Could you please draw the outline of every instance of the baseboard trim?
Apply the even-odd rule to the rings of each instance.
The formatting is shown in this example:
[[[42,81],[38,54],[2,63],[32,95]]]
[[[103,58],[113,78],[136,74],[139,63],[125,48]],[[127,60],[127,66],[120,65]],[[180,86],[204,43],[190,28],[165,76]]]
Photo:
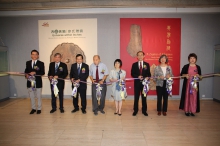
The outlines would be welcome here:
[[[7,98],[0,99],[0,103],[1,102],[11,99],[9,97],[5,97]]]
[[[213,98],[213,101],[220,103],[220,100],[218,99]]]

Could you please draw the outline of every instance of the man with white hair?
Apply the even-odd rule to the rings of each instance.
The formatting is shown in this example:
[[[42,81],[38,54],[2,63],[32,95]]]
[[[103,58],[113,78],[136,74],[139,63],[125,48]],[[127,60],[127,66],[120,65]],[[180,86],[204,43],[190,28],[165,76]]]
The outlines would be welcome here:
[[[89,74],[91,80],[93,84],[92,85],[92,103],[94,115],[98,115],[98,111],[99,111],[103,114],[105,114],[104,110],[103,110],[105,105],[105,101],[107,88],[106,81],[105,81],[109,73],[108,74],[108,70],[105,64],[100,61],[100,56],[98,55],[94,55],[93,60],[93,64],[90,65],[90,69]],[[96,93],[97,92],[96,87],[97,84],[100,84],[100,86],[102,89],[101,91],[100,104],[98,104],[98,101]]]

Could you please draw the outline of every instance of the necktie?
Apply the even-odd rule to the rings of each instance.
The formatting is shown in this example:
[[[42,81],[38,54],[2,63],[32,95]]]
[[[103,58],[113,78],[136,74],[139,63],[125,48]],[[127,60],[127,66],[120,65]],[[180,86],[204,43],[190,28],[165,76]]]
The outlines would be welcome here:
[[[118,73],[118,79],[120,79],[120,70]]]
[[[35,65],[36,65],[34,60],[33,64],[33,68],[32,66],[33,69]]]
[[[78,76],[80,73],[80,64],[78,64]]]
[[[140,60],[140,75],[142,75],[142,62]]]
[[[116,90],[119,91],[120,91],[120,87],[119,82],[116,82]],[[117,77],[119,81],[120,79],[120,70],[118,73],[118,77]]]
[[[55,73],[57,73],[58,68],[58,64],[56,63],[55,69]]]
[[[96,66],[96,80],[97,84],[99,81],[99,77],[98,66]]]

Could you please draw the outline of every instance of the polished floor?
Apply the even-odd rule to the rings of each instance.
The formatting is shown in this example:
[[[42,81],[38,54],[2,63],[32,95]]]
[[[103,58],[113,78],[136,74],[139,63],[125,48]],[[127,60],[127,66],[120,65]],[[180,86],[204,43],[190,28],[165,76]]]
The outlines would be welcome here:
[[[30,109],[30,98],[11,99],[0,103],[0,146],[79,146],[132,146],[211,146],[220,146],[220,103],[209,100],[201,100],[201,112],[194,117],[186,117],[183,112],[178,110],[179,100],[170,100],[169,103],[167,116],[157,116],[156,109],[156,100],[148,100],[148,117],[143,116],[139,110],[138,116],[132,117],[132,110],[133,100],[127,100],[123,102],[123,111],[122,116],[114,115],[114,105],[113,101],[106,100],[105,114],[98,113],[100,114],[98,116],[94,116],[92,112],[91,100],[88,100],[87,114],[82,114],[81,111],[74,114],[70,113],[73,108],[71,99],[64,99],[65,114],[62,114],[58,111],[52,114],[48,113],[51,109],[50,103],[50,99],[43,99],[43,107],[41,115],[29,115]]]

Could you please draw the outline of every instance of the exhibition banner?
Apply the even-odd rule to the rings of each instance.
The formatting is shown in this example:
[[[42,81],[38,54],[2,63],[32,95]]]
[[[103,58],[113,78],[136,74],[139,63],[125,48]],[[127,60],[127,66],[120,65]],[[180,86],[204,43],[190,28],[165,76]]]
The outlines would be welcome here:
[[[131,68],[133,63],[137,61],[136,54],[139,51],[145,51],[145,57],[144,61],[149,63],[152,76],[154,75],[154,69],[159,63],[159,58],[162,54],[166,54],[169,59],[169,64],[172,68],[174,76],[180,76],[180,51],[181,41],[180,43],[181,37],[181,18],[120,18],[120,57],[123,62],[123,69],[126,70],[128,79],[131,75]],[[180,83],[179,79],[174,79],[173,90],[173,95],[179,95],[179,83]],[[126,82],[128,95],[133,95],[134,91],[134,85],[133,81]],[[156,95],[156,87],[155,82],[151,81],[150,85],[150,89],[149,95]]]
[[[62,62],[66,63],[68,68],[68,72],[70,73],[71,65],[76,62],[75,58],[77,54],[82,54],[84,58],[84,62],[89,65],[93,63],[93,55],[97,54],[97,19],[68,19],[46,20],[38,20],[39,38],[39,49],[40,57],[39,59],[45,63],[45,75],[47,75],[49,67],[49,63],[53,61],[53,57],[55,53],[62,53]],[[44,78],[43,83],[42,94],[47,95],[51,94],[50,87],[50,82]],[[64,94],[66,95],[70,95],[72,91],[71,82],[66,82]],[[87,95],[91,95],[91,88],[88,88]],[[69,74],[68,77],[69,79]]]

